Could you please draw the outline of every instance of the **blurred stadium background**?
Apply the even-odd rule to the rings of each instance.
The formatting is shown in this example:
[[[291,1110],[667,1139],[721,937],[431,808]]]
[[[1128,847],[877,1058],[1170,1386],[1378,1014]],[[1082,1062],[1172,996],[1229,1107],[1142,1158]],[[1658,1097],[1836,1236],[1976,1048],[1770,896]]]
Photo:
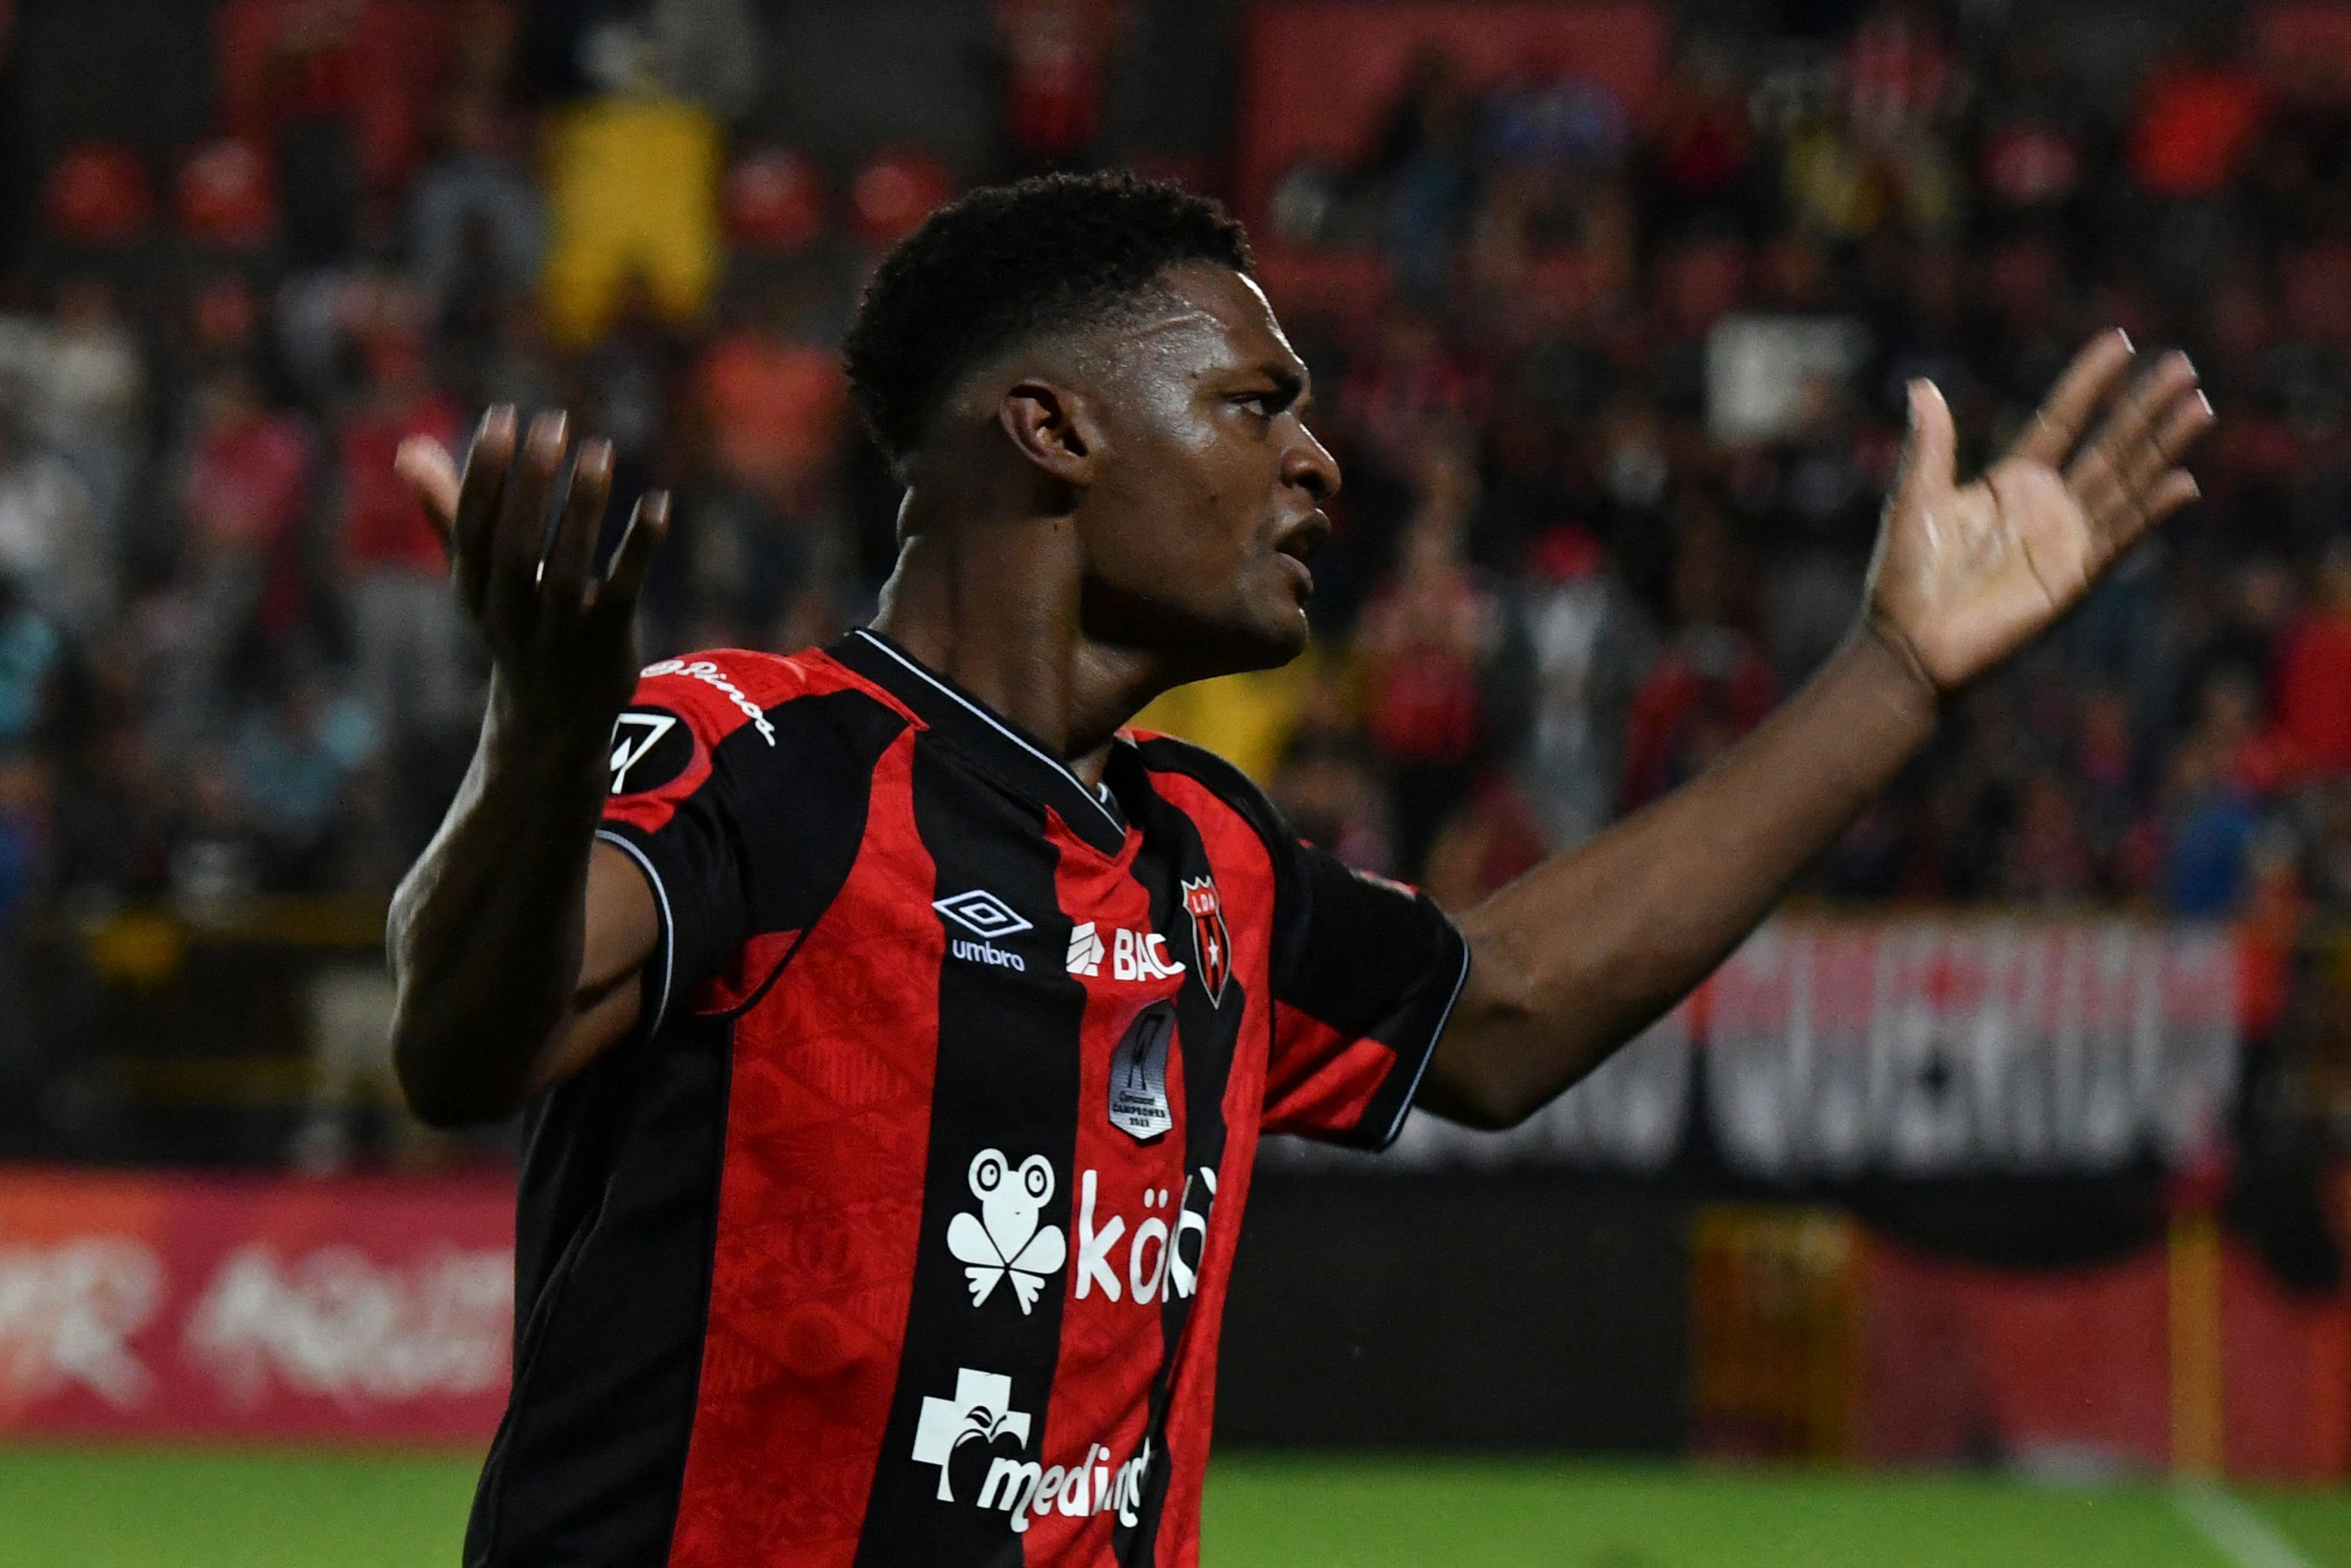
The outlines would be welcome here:
[[[1959,704],[1935,750],[1814,869],[1786,914],[1601,1077],[1515,1134],[1473,1139],[1418,1118],[1382,1161],[1269,1149],[1230,1308],[1207,1537],[1210,1565],[2351,1564],[2351,4],[1642,0],[0,0],[0,1563],[392,1568],[454,1561],[472,1470],[507,1381],[510,1134],[433,1137],[401,1116],[382,1061],[381,908],[464,768],[482,672],[389,460],[408,432],[458,439],[486,402],[563,406],[618,445],[621,490],[674,486],[680,522],[649,597],[646,651],[803,645],[862,619],[890,559],[894,493],[847,413],[832,352],[864,267],[934,205],[969,183],[1043,168],[1126,164],[1225,196],[1253,226],[1266,282],[1322,385],[1320,428],[1348,469],[1307,662],[1173,695],[1149,717],[1242,763],[1314,840],[1459,904],[1702,768],[1829,649],[1853,609],[1907,376],[1933,375],[1978,454],[2004,439],[2080,338],[2105,322],[2196,353],[2224,421],[2199,464],[2206,497],[2023,664]]]

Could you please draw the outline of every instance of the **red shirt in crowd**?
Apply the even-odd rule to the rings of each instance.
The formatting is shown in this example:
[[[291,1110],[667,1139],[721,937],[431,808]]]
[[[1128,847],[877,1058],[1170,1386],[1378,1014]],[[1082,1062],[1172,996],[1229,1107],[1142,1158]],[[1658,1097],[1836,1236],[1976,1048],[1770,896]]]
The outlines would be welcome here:
[[[2135,181],[2151,194],[2179,198],[2210,195],[2234,177],[2259,132],[2266,111],[2266,97],[2258,77],[2240,64],[2193,64],[2162,71],[2151,80],[2129,135],[2129,165]]]
[[[1731,742],[1759,723],[1775,701],[1776,685],[1768,663],[1749,639],[1725,631],[1727,658],[1712,671],[1686,646],[1677,646],[1662,656],[1637,690],[1626,720],[1624,808],[1632,810],[1697,774]]]
[[[225,416],[198,440],[184,492],[192,543],[211,554],[276,553],[294,543],[310,499],[308,444],[298,421],[281,414],[256,413]]]
[[[438,575],[445,567],[444,551],[418,502],[394,472],[393,460],[401,442],[413,435],[431,436],[454,451],[462,445],[462,413],[454,400],[429,392],[402,404],[369,410],[346,419],[336,433],[344,507],[342,541],[347,561],[357,569],[410,568]]]
[[[1117,0],[998,0],[998,23],[1008,63],[1008,125],[1014,145],[1029,157],[1050,160],[1073,156],[1091,145],[1099,132],[1105,64],[1119,25]]]
[[[2278,736],[2288,766],[2297,771],[2325,774],[2351,774],[2351,607],[2330,609],[2321,607],[2303,618],[2290,631],[2280,652],[2274,685]]]
[[[707,351],[695,376],[719,468],[729,476],[787,506],[810,479],[831,464],[845,419],[846,388],[836,353],[819,346],[743,331],[720,340]]]

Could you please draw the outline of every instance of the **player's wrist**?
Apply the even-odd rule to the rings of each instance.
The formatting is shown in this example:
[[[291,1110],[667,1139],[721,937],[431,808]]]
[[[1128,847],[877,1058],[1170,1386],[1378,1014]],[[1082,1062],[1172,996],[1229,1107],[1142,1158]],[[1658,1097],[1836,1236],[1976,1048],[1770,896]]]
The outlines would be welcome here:
[[[610,699],[583,693],[543,690],[495,670],[490,680],[485,724],[486,738],[494,761],[539,773],[577,771],[591,762],[601,768],[605,761],[614,720],[627,700],[627,693]]]
[[[1898,674],[1908,687],[1911,695],[1937,711],[1950,694],[1931,673],[1912,637],[1873,605],[1865,610],[1847,645],[1859,645],[1885,673]]]

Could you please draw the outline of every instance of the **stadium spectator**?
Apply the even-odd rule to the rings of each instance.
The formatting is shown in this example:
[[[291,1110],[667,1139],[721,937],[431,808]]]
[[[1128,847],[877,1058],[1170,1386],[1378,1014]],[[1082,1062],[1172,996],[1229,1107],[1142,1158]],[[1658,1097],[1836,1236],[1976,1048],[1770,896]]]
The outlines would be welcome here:
[[[1111,56],[1130,20],[1121,0],[997,0],[995,22],[1005,74],[1004,114],[1007,137],[1016,165],[1032,172],[1083,162],[1101,135],[1107,71]]]
[[[1778,691],[1765,651],[1743,627],[1746,612],[1740,602],[1748,570],[1720,509],[1703,498],[1691,497],[1678,520],[1673,580],[1674,627],[1657,658],[1634,695],[1626,721],[1622,808],[1632,810],[1693,777],[1764,716]]]
[[[127,511],[145,458],[148,385],[144,357],[133,329],[121,314],[115,287],[98,277],[74,276],[61,283],[41,339],[38,371],[26,390],[34,433],[42,446],[70,467],[85,491],[100,534],[97,548],[118,568],[126,548]]]
[[[395,747],[411,736],[465,728],[474,695],[465,674],[461,620],[448,588],[444,552],[418,505],[393,473],[393,458],[402,440],[422,435],[452,444],[461,439],[463,413],[453,400],[432,388],[425,376],[422,345],[397,329],[380,330],[363,347],[365,380],[334,430],[341,509],[340,569],[355,648],[359,689]]]
[[[1366,674],[1368,726],[1373,746],[1390,769],[1390,806],[1398,864],[1416,877],[1443,821],[1463,801],[1494,756],[1499,737],[1497,688],[1512,675],[1503,662],[1513,650],[1508,607],[1492,581],[1465,560],[1463,534],[1475,499],[1475,468],[1467,451],[1441,441],[1426,448],[1420,474],[1420,504],[1402,540],[1397,569],[1367,602],[1357,632]]]
[[[0,402],[0,577],[13,578],[30,602],[58,625],[89,638],[99,632],[115,602],[118,567],[88,492],[70,468],[31,444],[25,407],[14,397]]]
[[[22,753],[39,738],[53,708],[64,654],[64,642],[54,623],[23,595],[14,578],[0,570],[0,753]]]
[[[347,809],[354,775],[378,745],[377,726],[359,701],[329,692],[318,674],[296,665],[278,675],[275,695],[253,706],[240,722],[229,755],[238,816],[253,824],[257,875],[264,885],[285,891],[319,891],[335,883],[336,831]]]
[[[2298,773],[2332,778],[2351,774],[2351,538],[2331,543],[2318,567],[2310,603],[2289,629],[2278,656],[2275,691],[2280,738],[2289,766]]]
[[[1653,633],[1596,540],[1582,528],[1564,524],[1541,537],[1528,553],[1519,592],[1534,664],[1530,738],[1516,769],[1518,786],[1548,843],[1565,846],[1589,837],[1613,817],[1624,771],[1620,752],[1625,714],[1649,655]]]
[[[444,149],[418,178],[409,203],[409,246],[414,282],[445,328],[462,329],[531,288],[541,265],[548,234],[545,205],[538,187],[512,152],[513,130],[493,104],[469,99],[451,105]]]
[[[179,487],[185,525],[176,594],[185,619],[184,653],[173,665],[172,727],[183,737],[226,715],[233,663],[255,643],[279,645],[292,633],[304,608],[303,538],[312,497],[314,452],[309,432],[296,416],[268,408],[251,373],[234,368],[216,372],[194,395],[194,428]]]

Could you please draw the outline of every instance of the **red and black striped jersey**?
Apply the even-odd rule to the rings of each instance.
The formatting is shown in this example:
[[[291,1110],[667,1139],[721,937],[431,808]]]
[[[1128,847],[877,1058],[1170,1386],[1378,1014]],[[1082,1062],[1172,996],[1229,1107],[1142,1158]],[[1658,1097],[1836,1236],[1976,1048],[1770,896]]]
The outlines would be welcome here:
[[[469,1564],[700,1568],[1195,1563],[1220,1312],[1261,1130],[1381,1147],[1395,1136],[1468,968],[1466,942],[1428,900],[1301,845],[1237,769],[1183,742],[1131,731],[1115,742],[1098,792],[999,716],[874,632],[790,657],[725,651],[653,664],[614,730],[604,837],[643,868],[663,915],[637,1033],[530,1108],[518,1205],[517,1332],[511,1400],[479,1482],[465,1549]]]

